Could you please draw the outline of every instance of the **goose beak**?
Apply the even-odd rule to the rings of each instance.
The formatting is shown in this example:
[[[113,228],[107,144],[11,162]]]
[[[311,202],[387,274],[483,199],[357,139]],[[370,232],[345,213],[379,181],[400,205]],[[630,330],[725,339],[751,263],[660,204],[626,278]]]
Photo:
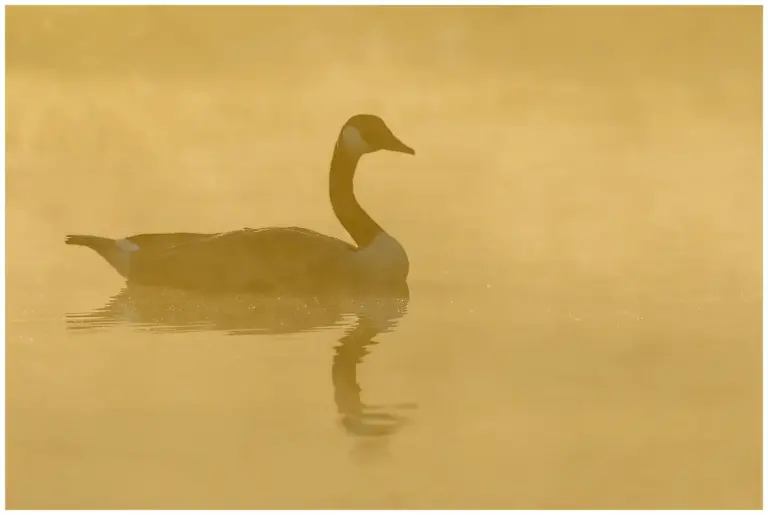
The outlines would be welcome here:
[[[393,136],[390,143],[384,148],[387,150],[403,153],[411,155],[415,155],[415,150],[412,148],[406,145],[397,138]]]

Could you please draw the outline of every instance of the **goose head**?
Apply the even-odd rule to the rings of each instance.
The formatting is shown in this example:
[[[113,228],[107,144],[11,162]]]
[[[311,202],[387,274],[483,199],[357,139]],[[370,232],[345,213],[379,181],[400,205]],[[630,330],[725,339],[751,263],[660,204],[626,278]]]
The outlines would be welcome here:
[[[377,116],[369,114],[358,114],[349,119],[342,129],[339,142],[343,150],[349,154],[359,156],[381,150],[386,150],[415,155],[415,151],[397,138],[387,126],[382,119]]]

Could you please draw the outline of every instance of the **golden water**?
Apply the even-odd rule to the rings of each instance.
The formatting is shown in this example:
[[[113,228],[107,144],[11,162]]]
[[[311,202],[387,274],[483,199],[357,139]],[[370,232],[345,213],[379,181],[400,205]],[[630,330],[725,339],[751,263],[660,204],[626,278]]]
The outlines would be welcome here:
[[[9,508],[759,508],[761,500],[761,8],[55,8],[12,7],[7,10],[7,502]],[[363,158],[357,180],[358,197],[367,210],[406,247],[411,260],[410,299],[274,299],[142,290],[122,292],[123,282],[94,251],[63,245],[67,232],[119,237],[148,232],[211,232],[272,225],[299,225],[347,239],[328,206],[326,176],[335,136],[344,120],[358,112],[378,113],[417,156],[380,153]]]

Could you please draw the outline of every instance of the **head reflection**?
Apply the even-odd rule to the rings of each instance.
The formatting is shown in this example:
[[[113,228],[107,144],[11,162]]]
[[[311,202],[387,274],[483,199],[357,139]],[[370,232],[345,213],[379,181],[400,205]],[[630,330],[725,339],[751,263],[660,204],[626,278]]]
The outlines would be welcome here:
[[[362,390],[358,381],[358,366],[379,342],[374,339],[381,334],[394,331],[407,310],[409,295],[407,288],[386,294],[365,295],[287,296],[269,296],[254,294],[212,294],[153,287],[131,285],[123,289],[102,307],[88,313],[74,313],[67,315],[68,330],[86,332],[103,330],[113,326],[122,325],[153,332],[188,332],[211,331],[234,335],[275,335],[319,331],[335,327],[347,327],[335,348],[331,369],[334,397],[340,424],[349,435],[364,437],[387,437],[398,431],[407,420],[404,412],[416,406],[408,403],[377,405],[365,404],[362,399]]]

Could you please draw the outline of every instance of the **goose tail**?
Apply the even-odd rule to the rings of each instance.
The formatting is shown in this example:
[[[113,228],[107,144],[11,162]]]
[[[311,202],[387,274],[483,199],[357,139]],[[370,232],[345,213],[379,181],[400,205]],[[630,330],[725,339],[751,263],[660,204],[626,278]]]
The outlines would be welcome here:
[[[125,278],[127,278],[130,262],[130,249],[126,250],[125,248],[121,247],[120,242],[109,238],[87,235],[70,234],[65,237],[65,244],[83,246],[93,250],[103,258],[121,275]]]
[[[108,238],[86,235],[71,234],[66,236],[65,240],[65,244],[70,245],[78,245],[88,247],[98,252],[104,250],[109,246],[114,245],[114,241]]]

